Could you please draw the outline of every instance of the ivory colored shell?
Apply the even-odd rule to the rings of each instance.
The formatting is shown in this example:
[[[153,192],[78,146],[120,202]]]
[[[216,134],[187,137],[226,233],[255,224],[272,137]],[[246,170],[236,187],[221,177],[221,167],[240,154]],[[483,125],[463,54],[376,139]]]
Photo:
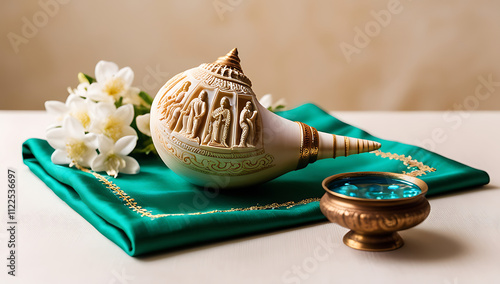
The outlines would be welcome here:
[[[228,188],[249,186],[267,181],[290,171],[302,168],[318,159],[338,157],[372,151],[380,148],[380,144],[376,142],[323,133],[305,124],[284,119],[269,111],[259,103],[251,88],[251,82],[244,74],[240,65],[237,49],[233,49],[225,56],[210,64],[203,64],[174,76],[159,91],[154,100],[151,110],[151,132],[154,144],[161,158],[169,168],[192,183],[206,187]]]

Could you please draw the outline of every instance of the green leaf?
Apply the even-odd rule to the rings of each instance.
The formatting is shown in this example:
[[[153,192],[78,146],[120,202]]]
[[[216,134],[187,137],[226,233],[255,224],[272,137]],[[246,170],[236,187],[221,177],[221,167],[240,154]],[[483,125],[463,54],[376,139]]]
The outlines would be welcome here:
[[[144,102],[145,102],[149,105],[151,105],[153,101],[153,99],[150,95],[143,91],[140,91],[139,95]]]
[[[152,138],[140,132],[137,126],[136,121],[137,116],[146,114],[150,112],[150,106],[137,105],[133,105],[134,109],[134,118],[131,124],[131,128],[132,126],[136,132],[138,137],[138,141],[133,153],[144,154],[148,155],[151,154],[157,155],[157,152],[155,148],[153,143]]]
[[[283,105],[279,105],[273,108],[272,106],[269,106],[267,109],[272,112],[276,112],[284,109],[286,107]]]
[[[118,108],[123,105],[123,97],[121,97],[117,100],[119,101],[115,101],[115,107]]]
[[[79,73],[78,74],[78,79],[80,83],[89,82],[87,83],[92,84],[94,82],[96,82],[96,80],[92,77],[88,75],[81,72]]]
[[[134,109],[134,116],[137,117],[138,115],[142,115],[146,114],[150,112],[150,108],[149,106],[137,105],[133,105]]]
[[[151,139],[151,143],[147,143],[146,145],[142,145],[142,147],[136,147],[133,152],[134,154],[137,153],[145,154],[147,155],[152,154],[157,155],[157,152]]]
[[[274,111],[278,111],[283,109],[286,107],[283,105],[279,105],[275,107]]]

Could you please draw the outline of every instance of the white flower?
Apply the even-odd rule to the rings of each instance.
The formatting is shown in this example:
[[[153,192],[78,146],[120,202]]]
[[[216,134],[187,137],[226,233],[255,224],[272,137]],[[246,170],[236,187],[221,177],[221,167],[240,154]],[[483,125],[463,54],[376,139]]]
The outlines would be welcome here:
[[[112,102],[118,101],[120,97],[123,97],[123,104],[131,103],[140,104],[142,100],[138,95],[140,91],[139,89],[131,86],[134,78],[134,73],[130,67],[126,67],[119,69],[118,65],[112,62],[104,61],[99,61],[96,66],[95,69],[96,82],[93,83],[88,87],[87,96],[95,101]]]
[[[57,101],[45,101],[45,107],[48,113],[56,116],[56,126],[60,126],[65,117],[69,115],[77,119],[82,125],[87,132],[91,123],[90,110],[93,104],[90,100],[84,99],[79,96],[74,94],[70,94],[67,99],[65,103]]]
[[[56,125],[60,126],[62,122],[62,121],[69,112],[69,106],[71,101],[77,97],[74,95],[69,95],[67,98],[65,103],[58,101],[46,101],[45,103],[45,107],[47,111],[47,113],[56,117]]]
[[[272,111],[283,109],[285,108],[286,102],[284,98],[282,98],[277,101],[273,103],[273,99],[271,94],[266,94],[259,99],[260,104],[266,108]]]
[[[135,131],[130,125],[134,117],[134,110],[132,104],[127,104],[122,106],[117,109],[113,103],[100,102],[95,105],[92,110],[93,121],[90,127],[90,131],[97,134],[103,134],[115,141],[116,141],[122,137],[130,135],[137,136]]]
[[[88,82],[82,82],[76,87],[78,88],[73,89],[70,87],[68,87],[68,92],[71,94],[76,95],[82,97],[87,97],[87,91],[90,85]]]
[[[136,119],[136,124],[139,131],[148,136],[151,136],[150,125],[150,113],[148,113],[146,114],[137,116]]]
[[[55,150],[51,157],[52,162],[56,164],[68,164],[71,166],[75,164],[85,167],[89,167],[91,163],[97,155],[96,148],[97,150],[97,136],[94,134],[85,134],[84,128],[78,120],[71,116],[66,116],[62,123],[62,127],[50,129],[47,131],[46,136],[48,142]]]
[[[116,178],[119,172],[130,174],[135,174],[139,172],[140,168],[139,164],[134,158],[127,156],[135,147],[137,142],[137,136],[126,136],[121,138],[115,143],[109,138],[101,134],[98,139],[99,143],[99,154],[92,163],[91,167],[93,171],[106,171],[107,174],[115,177]]]
[[[85,131],[88,131],[90,127],[92,120],[91,114],[93,106],[95,108],[95,104],[88,99],[82,99],[79,97],[70,103],[70,108],[69,115],[75,118],[81,123],[84,128]]]

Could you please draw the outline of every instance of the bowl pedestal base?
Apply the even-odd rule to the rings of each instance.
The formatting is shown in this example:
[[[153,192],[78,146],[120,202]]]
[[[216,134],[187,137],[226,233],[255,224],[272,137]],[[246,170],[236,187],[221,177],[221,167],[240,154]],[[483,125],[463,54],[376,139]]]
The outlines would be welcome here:
[[[343,241],[346,245],[352,248],[360,250],[369,251],[385,251],[394,250],[399,248],[403,246],[404,242],[401,236],[396,232],[389,233],[383,234],[365,234],[357,232],[351,230],[344,236]]]

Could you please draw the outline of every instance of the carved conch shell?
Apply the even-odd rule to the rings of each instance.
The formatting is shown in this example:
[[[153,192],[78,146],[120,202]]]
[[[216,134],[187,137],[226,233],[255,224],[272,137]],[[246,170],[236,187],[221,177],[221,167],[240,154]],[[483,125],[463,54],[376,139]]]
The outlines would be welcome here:
[[[376,142],[320,132],[304,123],[289,121],[269,111],[259,103],[251,88],[251,82],[244,74],[240,65],[237,49],[233,49],[226,55],[209,64],[204,64],[176,75],[161,88],[155,98],[151,110],[151,131],[154,144],[161,158],[169,168],[192,183],[207,187],[241,187],[265,182],[292,170],[300,169],[319,159],[332,158],[372,151],[380,148],[380,144]]]

